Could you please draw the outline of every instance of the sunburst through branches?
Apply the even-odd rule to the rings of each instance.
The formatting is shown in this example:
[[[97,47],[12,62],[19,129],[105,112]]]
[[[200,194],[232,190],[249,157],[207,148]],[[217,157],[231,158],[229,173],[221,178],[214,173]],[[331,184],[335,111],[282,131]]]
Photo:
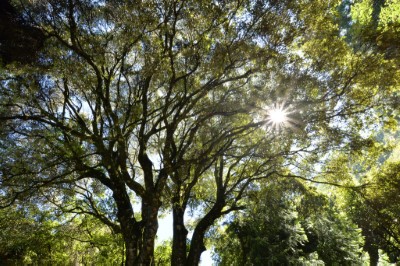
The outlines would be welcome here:
[[[289,108],[285,108],[284,104],[276,104],[271,107],[267,108],[267,121],[268,125],[272,127],[273,129],[278,130],[283,129],[283,128],[288,126],[290,121],[290,119],[288,116],[290,113],[288,109]]]

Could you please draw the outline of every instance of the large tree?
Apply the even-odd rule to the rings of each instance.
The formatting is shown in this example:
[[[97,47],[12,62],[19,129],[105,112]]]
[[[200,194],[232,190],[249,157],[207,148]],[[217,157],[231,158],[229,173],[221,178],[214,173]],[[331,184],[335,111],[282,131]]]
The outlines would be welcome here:
[[[1,131],[0,150],[1,203],[4,207],[29,197],[43,197],[66,211],[93,215],[122,235],[125,243],[126,265],[150,265],[154,263],[154,247],[160,209],[171,209],[173,214],[172,263],[176,265],[197,265],[205,248],[203,242],[207,230],[219,218],[244,206],[242,199],[250,186],[257,186],[257,180],[281,173],[282,166],[292,164],[297,175],[308,173],[307,167],[297,167],[302,159],[316,162],[327,149],[350,146],[361,139],[356,130],[372,119],[373,113],[365,111],[379,104],[381,97],[389,95],[387,87],[395,74],[391,61],[366,50],[354,51],[340,35],[336,1],[241,1],[179,1],[165,0],[143,1],[94,1],[84,0],[52,1],[22,1],[10,1],[9,20],[16,14],[21,25],[37,31],[38,45],[31,60],[6,58],[1,76],[0,109]],[[185,213],[190,208],[201,214],[194,227],[189,248]],[[3,43],[19,42],[18,34],[26,35],[27,31],[15,30]],[[280,118],[274,121],[272,115],[277,112]]]

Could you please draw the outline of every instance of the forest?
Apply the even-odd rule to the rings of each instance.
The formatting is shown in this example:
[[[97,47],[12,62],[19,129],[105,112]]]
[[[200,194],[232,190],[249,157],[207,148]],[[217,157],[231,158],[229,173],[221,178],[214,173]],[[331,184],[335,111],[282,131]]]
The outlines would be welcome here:
[[[400,0],[21,0],[0,0],[0,265],[167,265],[178,266],[213,265],[396,265],[400,262],[400,40]]]

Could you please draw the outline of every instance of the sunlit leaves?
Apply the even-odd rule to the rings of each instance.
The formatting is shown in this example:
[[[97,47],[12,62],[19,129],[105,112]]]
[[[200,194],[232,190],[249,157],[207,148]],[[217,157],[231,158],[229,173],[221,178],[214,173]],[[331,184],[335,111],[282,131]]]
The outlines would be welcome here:
[[[373,1],[371,0],[365,0],[363,1],[359,1],[354,4],[351,8],[351,15],[356,24],[357,23],[365,26],[369,24],[372,20],[373,5]]]

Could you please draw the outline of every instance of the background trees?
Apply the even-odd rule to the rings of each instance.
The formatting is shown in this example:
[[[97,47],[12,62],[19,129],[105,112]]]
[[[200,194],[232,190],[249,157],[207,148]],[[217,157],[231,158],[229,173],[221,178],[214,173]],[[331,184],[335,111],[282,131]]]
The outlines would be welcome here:
[[[354,193],[350,193],[347,204],[352,206],[349,212],[351,216],[361,229],[365,238],[365,244],[364,249],[369,253],[371,265],[377,265],[379,258],[379,248],[386,252],[391,262],[397,262],[400,256],[399,241],[399,228],[397,218],[400,210],[397,192],[399,183],[398,172],[398,163],[388,162],[382,166],[379,173],[370,173],[374,175],[368,182],[369,184],[363,189]]]
[[[2,124],[0,150],[1,203],[4,207],[30,199],[43,200],[56,206],[66,213],[93,216],[123,238],[126,265],[150,265],[154,263],[154,247],[160,210],[171,210],[173,215],[173,233],[171,261],[173,265],[197,265],[205,248],[204,242],[208,229],[222,218],[248,206],[246,200],[256,191],[265,193],[263,180],[278,176],[307,180],[325,177],[319,170],[334,149],[349,152],[372,142],[362,131],[371,128],[379,116],[385,117],[394,105],[381,101],[395,95],[398,73],[395,59],[362,45],[358,47],[344,38],[340,26],[340,13],[336,1],[293,2],[295,1],[72,1],[50,1],[11,1],[2,8],[5,21],[18,21],[9,35],[3,34],[1,41],[4,56],[1,76],[0,117]],[[27,37],[37,40],[31,61],[6,52],[10,43],[22,43]],[[288,229],[295,230],[294,218],[277,210],[261,209],[270,216],[285,220]],[[273,122],[267,114],[278,106],[287,113],[286,122]],[[190,210],[199,214],[189,239],[185,213]],[[26,33],[26,27],[39,34],[35,37]],[[288,246],[301,243],[301,235]],[[337,219],[333,209],[329,219]]]
[[[306,263],[313,265],[336,264],[362,264],[362,240],[361,231],[338,208],[334,201],[319,193],[315,189],[306,187],[303,182],[289,179],[276,179],[268,182],[262,192],[256,192],[253,197],[248,199],[249,206],[245,211],[238,213],[226,222],[224,229],[217,229],[220,233],[215,249],[215,256],[219,265],[264,265],[268,263],[272,265]]]
[[[110,229],[100,222],[90,216],[75,216],[61,213],[60,211],[45,205],[41,204],[39,208],[34,204],[29,204],[25,202],[24,205],[20,205],[14,209],[1,210],[0,215],[0,224],[3,229],[0,235],[0,258],[3,264],[7,265],[30,264],[52,265],[57,264],[81,264],[94,263],[104,265],[120,265],[123,261],[123,243],[120,235],[112,234]]]

